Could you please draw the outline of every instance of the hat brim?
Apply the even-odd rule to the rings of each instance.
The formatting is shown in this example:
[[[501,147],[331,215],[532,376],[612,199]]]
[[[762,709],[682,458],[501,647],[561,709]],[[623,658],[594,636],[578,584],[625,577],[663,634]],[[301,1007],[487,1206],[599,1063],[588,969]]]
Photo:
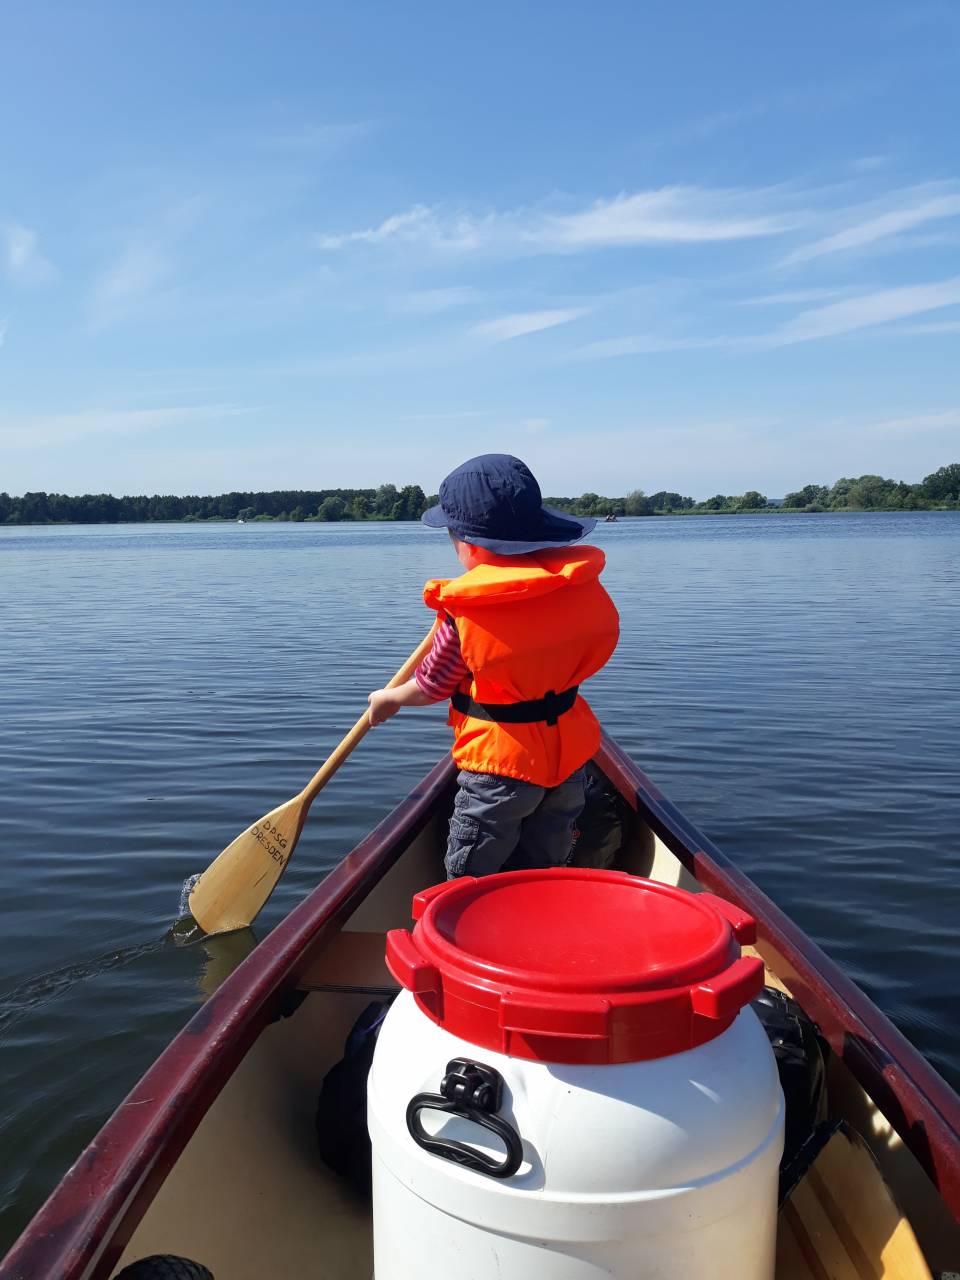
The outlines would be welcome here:
[[[422,523],[431,528],[447,528],[462,540],[501,555],[518,555],[565,546],[577,541],[593,530],[598,520],[592,517],[579,518],[546,506],[541,507],[541,520],[536,530],[531,530],[532,538],[518,540],[486,537],[475,535],[447,515],[439,504],[428,509],[421,517]]]

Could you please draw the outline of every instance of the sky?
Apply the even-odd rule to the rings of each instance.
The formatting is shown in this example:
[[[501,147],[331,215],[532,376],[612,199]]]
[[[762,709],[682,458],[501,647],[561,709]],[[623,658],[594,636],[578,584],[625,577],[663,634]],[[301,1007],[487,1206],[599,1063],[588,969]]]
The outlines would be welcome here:
[[[675,490],[698,497],[756,488],[769,495],[871,471],[912,482],[960,456],[960,6],[952,0],[759,5],[750,0],[511,3],[167,1],[162,5],[4,0],[0,23],[0,491],[193,493],[418,483],[429,493],[466,456],[498,450],[525,458],[549,495]]]

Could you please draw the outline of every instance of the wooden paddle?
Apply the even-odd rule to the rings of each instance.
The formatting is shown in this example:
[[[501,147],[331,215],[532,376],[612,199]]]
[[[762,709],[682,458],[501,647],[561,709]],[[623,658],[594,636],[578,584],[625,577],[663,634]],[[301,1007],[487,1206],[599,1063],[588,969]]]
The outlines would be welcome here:
[[[248,926],[260,911],[272,892],[295,848],[311,803],[369,730],[369,715],[365,712],[300,793],[256,822],[229,844],[200,877],[190,893],[188,901],[191,915],[207,934],[228,932]],[[433,628],[386,686],[390,688],[405,683],[431,647],[436,627],[435,623]]]

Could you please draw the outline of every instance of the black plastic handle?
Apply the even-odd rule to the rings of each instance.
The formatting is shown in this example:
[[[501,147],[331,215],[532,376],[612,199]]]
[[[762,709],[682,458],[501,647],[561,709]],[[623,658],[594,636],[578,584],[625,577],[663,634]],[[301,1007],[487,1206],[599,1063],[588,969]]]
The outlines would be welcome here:
[[[412,1098],[406,1109],[406,1123],[412,1138],[423,1149],[442,1158],[498,1179],[509,1178],[519,1169],[523,1158],[522,1145],[518,1134],[508,1122],[495,1115],[459,1101],[449,1099],[439,1094],[421,1093]],[[504,1144],[506,1151],[505,1157],[501,1162],[461,1142],[431,1136],[424,1130],[419,1114],[426,1109],[432,1109],[458,1115],[496,1134]]]

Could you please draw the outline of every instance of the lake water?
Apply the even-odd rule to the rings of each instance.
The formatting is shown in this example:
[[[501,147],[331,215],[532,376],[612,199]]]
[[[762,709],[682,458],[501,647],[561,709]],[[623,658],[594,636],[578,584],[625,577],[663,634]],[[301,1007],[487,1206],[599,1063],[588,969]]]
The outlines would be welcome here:
[[[0,1253],[114,1106],[243,949],[243,938],[182,947],[168,936],[186,876],[201,870],[245,825],[298,790],[430,623],[419,597],[424,579],[458,571],[446,538],[413,525],[249,524],[0,528]],[[960,513],[638,519],[598,527],[595,540],[608,552],[607,584],[622,612],[623,638],[616,657],[587,692],[606,727],[673,800],[843,966],[955,1086],[960,1084],[958,888],[960,884]],[[261,938],[449,747],[444,713],[409,710],[367,738],[315,806],[289,870],[254,928]]]

